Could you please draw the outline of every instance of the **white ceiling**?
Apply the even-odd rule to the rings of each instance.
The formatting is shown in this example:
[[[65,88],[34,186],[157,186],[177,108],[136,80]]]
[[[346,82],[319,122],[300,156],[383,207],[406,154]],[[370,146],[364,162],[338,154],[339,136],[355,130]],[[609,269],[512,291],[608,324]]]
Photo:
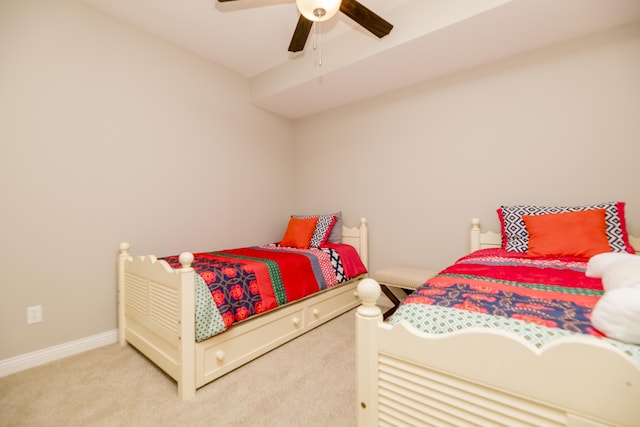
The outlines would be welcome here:
[[[394,25],[390,34],[379,40],[341,13],[319,26],[315,23],[304,51],[295,55],[286,51],[299,16],[294,0],[242,0],[220,3],[216,0],[83,0],[98,8],[222,65],[250,79],[252,100],[257,106],[291,119],[300,118],[332,108],[558,42],[640,19],[640,0],[358,0],[364,5]],[[319,49],[313,50],[314,29],[319,29]]]

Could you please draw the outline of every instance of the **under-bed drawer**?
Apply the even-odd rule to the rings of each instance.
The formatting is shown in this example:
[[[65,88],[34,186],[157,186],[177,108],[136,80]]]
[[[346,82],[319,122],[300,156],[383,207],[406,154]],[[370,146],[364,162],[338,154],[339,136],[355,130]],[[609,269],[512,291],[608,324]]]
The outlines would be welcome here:
[[[340,291],[328,293],[324,298],[320,297],[309,305],[305,313],[306,315],[305,323],[308,328],[313,328],[315,324],[321,324],[332,318],[345,312],[345,307],[355,307],[359,305],[360,301],[357,295],[356,290],[358,280],[355,280],[341,287]]]
[[[304,307],[300,306],[285,307],[253,318],[244,323],[237,324],[228,330],[196,345],[197,360],[202,362],[196,366],[198,387],[207,383],[206,376],[221,376],[220,371],[227,372],[282,344],[303,333],[305,329],[304,320]],[[239,337],[243,339],[234,339]]]

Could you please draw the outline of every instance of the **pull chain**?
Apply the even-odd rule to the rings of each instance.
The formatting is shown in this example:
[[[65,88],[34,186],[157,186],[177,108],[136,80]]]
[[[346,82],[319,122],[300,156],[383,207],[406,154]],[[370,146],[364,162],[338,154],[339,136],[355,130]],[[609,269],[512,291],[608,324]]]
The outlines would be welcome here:
[[[322,65],[322,41],[321,22],[314,22],[314,39],[313,48],[316,52],[316,60],[317,64],[320,68]]]

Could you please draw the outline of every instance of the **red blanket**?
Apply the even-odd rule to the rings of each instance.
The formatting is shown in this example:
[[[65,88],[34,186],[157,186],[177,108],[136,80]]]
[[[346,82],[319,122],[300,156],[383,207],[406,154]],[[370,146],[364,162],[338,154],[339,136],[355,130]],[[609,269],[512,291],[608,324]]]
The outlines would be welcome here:
[[[274,245],[268,245],[194,254],[192,266],[204,281],[208,287],[226,328],[255,314],[262,313],[284,304],[295,301],[363,274],[367,272],[354,248],[350,245],[340,244],[329,247],[304,250],[278,247]],[[179,268],[178,255],[164,258],[173,268]]]
[[[599,336],[599,332],[592,327],[590,320],[591,311],[603,292],[600,279],[585,277],[587,258],[534,258],[500,249],[485,249],[470,254],[444,270],[417,290],[405,300],[403,304],[422,303],[527,321],[543,326]]]

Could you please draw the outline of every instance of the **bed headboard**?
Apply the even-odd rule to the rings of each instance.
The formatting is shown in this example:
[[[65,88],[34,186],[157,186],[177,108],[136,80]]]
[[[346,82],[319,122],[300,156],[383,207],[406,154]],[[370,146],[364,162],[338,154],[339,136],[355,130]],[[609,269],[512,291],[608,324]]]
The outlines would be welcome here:
[[[350,228],[343,225],[342,232],[342,243],[349,244],[355,247],[364,265],[368,270],[368,227],[366,218],[361,218],[359,227]]]
[[[481,231],[479,218],[472,218],[471,222],[470,241],[470,252],[480,249],[491,248],[497,248],[501,247],[501,234],[492,231],[482,232]]]
[[[477,217],[471,220],[470,243],[470,251],[487,248],[501,247],[501,234],[491,231],[481,232],[480,221]],[[631,244],[636,250],[636,254],[640,255],[640,237],[632,236],[630,234],[629,239]]]

